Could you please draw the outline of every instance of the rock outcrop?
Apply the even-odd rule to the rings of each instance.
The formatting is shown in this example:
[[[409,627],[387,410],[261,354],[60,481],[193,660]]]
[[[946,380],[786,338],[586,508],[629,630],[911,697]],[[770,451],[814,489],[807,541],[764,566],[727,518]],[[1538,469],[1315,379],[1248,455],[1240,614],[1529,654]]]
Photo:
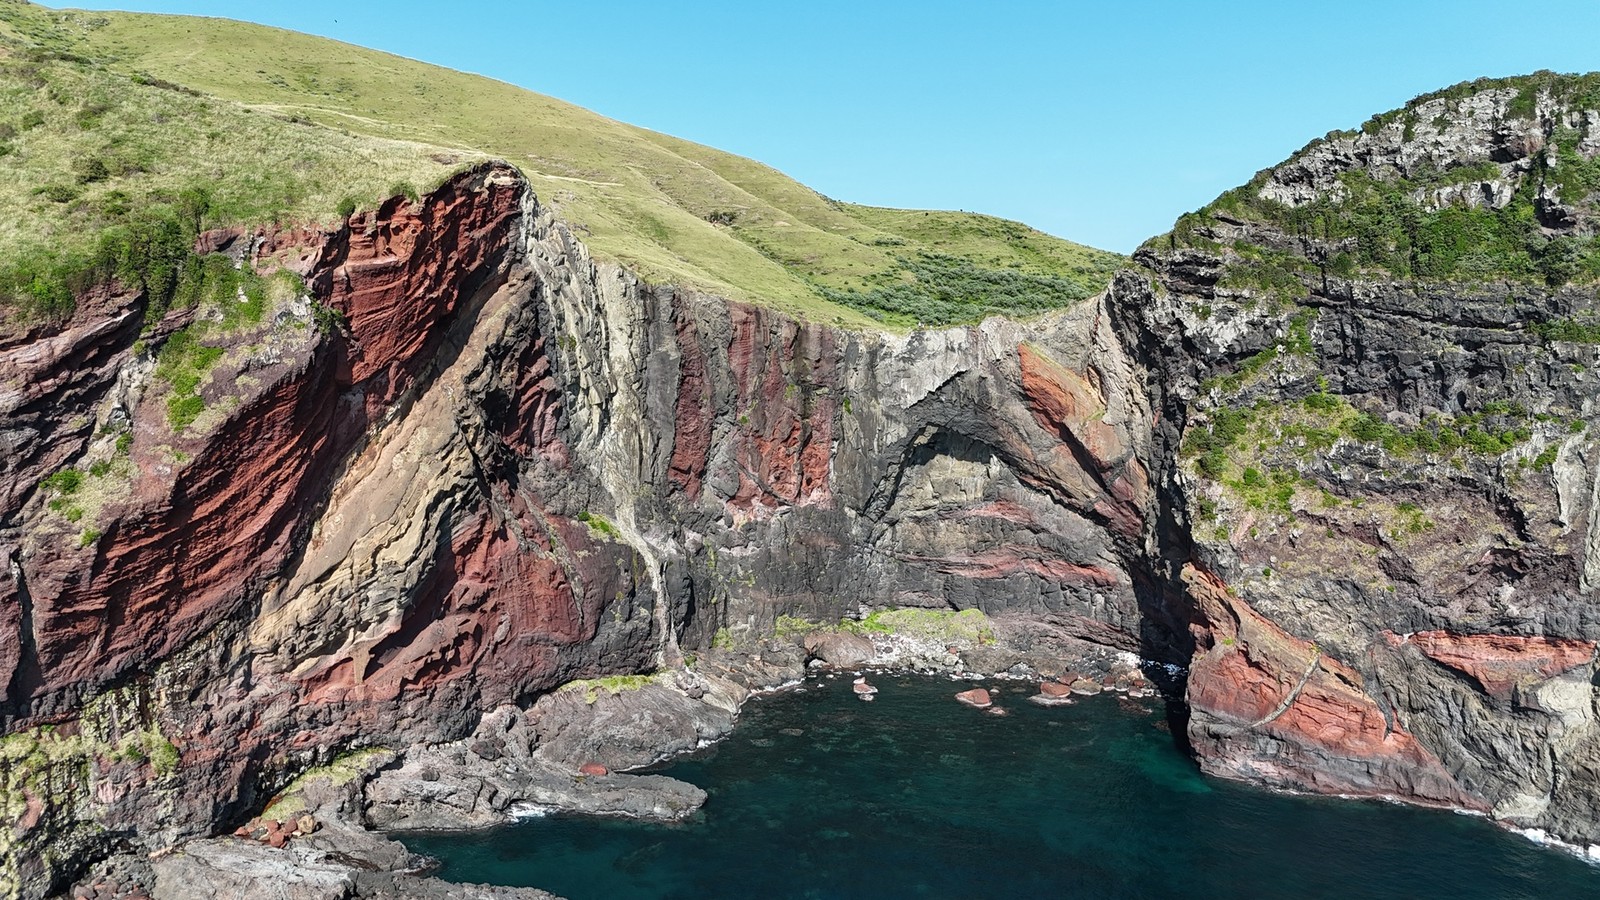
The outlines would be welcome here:
[[[1593,610],[1595,493],[1593,277],[1568,264],[1593,250],[1598,197],[1585,172],[1594,164],[1592,79],[1545,75],[1458,86],[1317,142],[1146,244],[1106,301],[1145,368],[1156,418],[1159,578],[1194,642],[1187,682],[1190,742],[1208,772],[1298,789],[1390,797],[1481,811],[1515,827],[1545,830],[1581,846],[1600,842],[1594,642],[1600,632]]]
[[[807,647],[766,645],[734,664],[722,648],[774,635],[783,619],[832,622],[878,608],[977,609],[1014,624],[1013,647],[969,649],[985,666],[1031,658],[1014,648],[1086,641],[1187,669],[1188,740],[1209,772],[1282,786],[1467,808],[1584,844],[1600,842],[1600,729],[1595,712],[1597,447],[1592,437],[1595,294],[1579,276],[1594,229],[1595,112],[1560,79],[1461,88],[1312,146],[1149,244],[1105,295],[1037,320],[864,335],[639,280],[618,265],[597,262],[507,164],[481,165],[415,202],[399,197],[331,232],[212,232],[199,245],[262,273],[294,272],[257,321],[205,304],[146,321],[146,297],[113,284],[81,299],[69,320],[0,329],[0,752],[0,896],[43,896],[114,850],[167,854],[152,876],[196,885],[312,851],[227,837],[309,770],[357,788],[336,795],[340,821],[461,828],[503,821],[523,804],[562,803],[604,812],[682,817],[704,796],[623,772],[726,732],[746,691],[798,676],[807,653],[845,665],[872,657],[871,642],[819,636]],[[393,891],[404,864],[367,875],[309,856],[301,862],[333,892]],[[1045,700],[1120,686],[1060,671]]]
[[[560,702],[551,689],[576,680],[680,665],[683,651],[770,633],[779,615],[832,621],[875,605],[1045,612],[1083,634],[1114,633],[1136,646],[1140,617],[1130,560],[1147,502],[1142,396],[1124,377],[1133,366],[1095,303],[1031,326],[997,320],[976,327],[899,336],[844,333],[760,309],[644,284],[617,266],[597,263],[508,166],[490,165],[465,173],[415,204],[400,197],[330,233],[214,233],[201,243],[265,274],[285,266],[303,279],[304,291],[276,298],[257,324],[240,325],[204,305],[141,327],[143,297],[112,291],[0,349],[9,384],[0,588],[0,711],[11,741],[5,807],[25,813],[0,841],[0,877],[9,892],[37,895],[131,830],[147,851],[234,829],[298,773],[360,747],[407,748],[469,740],[491,710]],[[210,348],[194,381],[204,412],[187,422],[170,414],[175,393],[163,348],[175,340]],[[736,700],[684,735],[685,749],[727,730]],[[561,765],[638,766],[588,745]],[[537,734],[547,756],[568,738]]]

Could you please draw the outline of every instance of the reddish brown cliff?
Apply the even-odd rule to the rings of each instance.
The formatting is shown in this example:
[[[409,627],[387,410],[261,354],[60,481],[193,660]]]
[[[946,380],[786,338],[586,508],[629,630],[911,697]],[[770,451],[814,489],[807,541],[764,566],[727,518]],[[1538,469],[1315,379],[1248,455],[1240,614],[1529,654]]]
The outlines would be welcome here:
[[[1405,798],[1410,801],[1481,810],[1484,803],[1460,787],[1439,760],[1365,690],[1362,674],[1326,654],[1315,642],[1288,634],[1237,597],[1215,576],[1190,566],[1184,570],[1184,581],[1195,604],[1195,655],[1189,671],[1188,700],[1192,717],[1191,735],[1203,766],[1211,772],[1262,781],[1284,787],[1311,787],[1331,793]]]
[[[181,311],[141,334],[142,298],[110,292],[84,299],[71,319],[0,345],[11,419],[29,426],[0,472],[6,517],[0,533],[0,705],[6,727],[87,778],[46,791],[40,773],[0,786],[0,799],[24,812],[0,848],[0,879],[44,886],[103,848],[104,827],[130,824],[148,849],[237,825],[296,773],[354,746],[406,747],[461,738],[500,705],[523,705],[573,678],[643,671],[723,629],[795,615],[835,620],[871,604],[1043,609],[1116,646],[1137,647],[1138,612],[1123,551],[1138,533],[1149,491],[1130,432],[1105,421],[1111,401],[1051,355],[1080,356],[1088,314],[1035,328],[1036,348],[1010,322],[903,338],[843,333],[752,306],[646,286],[616,267],[597,265],[507,166],[488,165],[460,175],[417,203],[397,198],[333,231],[212,231],[197,246],[267,272],[282,266],[304,275],[304,296],[275,296],[259,323],[236,324],[212,307]],[[200,413],[178,418],[165,341],[206,347],[193,382]],[[1100,364],[1126,367],[1110,345]]]

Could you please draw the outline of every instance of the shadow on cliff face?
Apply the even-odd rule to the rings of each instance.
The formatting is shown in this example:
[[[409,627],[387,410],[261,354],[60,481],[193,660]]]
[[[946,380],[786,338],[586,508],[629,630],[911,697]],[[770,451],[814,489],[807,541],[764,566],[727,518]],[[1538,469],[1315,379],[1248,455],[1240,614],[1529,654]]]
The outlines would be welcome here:
[[[1125,352],[1136,361],[1144,375],[1143,388],[1153,412],[1148,468],[1153,489],[1154,507],[1146,524],[1145,544],[1121,541],[1125,567],[1132,577],[1140,614],[1140,653],[1146,675],[1167,697],[1166,720],[1177,747],[1192,758],[1196,755],[1188,737],[1190,709],[1187,703],[1188,669],[1197,645],[1191,627],[1196,613],[1180,573],[1193,560],[1195,546],[1184,510],[1183,490],[1177,481],[1177,460],[1188,408],[1170,389],[1193,376],[1178,370],[1174,355],[1165,349],[1164,337],[1151,332],[1143,309],[1154,300],[1140,268],[1129,268],[1119,275],[1106,294],[1106,304]]]
[[[1188,738],[1189,708],[1186,701],[1187,667],[1194,645],[1186,623],[1178,617],[1185,612],[1187,602],[1180,586],[1174,587],[1164,580],[1156,580],[1145,570],[1134,587],[1141,607],[1140,652],[1143,673],[1160,691],[1165,700],[1165,721],[1179,750],[1192,757],[1193,751]]]

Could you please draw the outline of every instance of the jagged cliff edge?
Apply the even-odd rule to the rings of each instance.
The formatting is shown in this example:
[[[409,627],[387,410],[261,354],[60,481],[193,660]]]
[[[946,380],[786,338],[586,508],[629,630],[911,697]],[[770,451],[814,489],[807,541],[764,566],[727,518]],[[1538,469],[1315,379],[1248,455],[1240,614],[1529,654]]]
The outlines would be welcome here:
[[[1334,262],[1345,245],[1246,215],[1218,214],[1141,257],[1102,297],[1037,321],[887,335],[843,332],[724,300],[643,284],[617,265],[596,262],[507,165],[466,172],[415,204],[399,197],[334,233],[210,233],[199,249],[302,275],[307,291],[277,300],[258,326],[234,326],[197,388],[207,411],[187,424],[172,418],[157,352],[207,309],[173,312],[141,338],[141,297],[112,289],[82,300],[72,318],[0,345],[8,444],[1,494],[0,675],[6,738],[4,877],[30,891],[119,839],[150,850],[237,824],[298,772],[354,747],[433,744],[466,736],[496,706],[524,704],[570,679],[648,670],[726,634],[769,632],[780,614],[826,621],[884,605],[1040,613],[1075,635],[1187,668],[1188,736],[1207,770],[1281,786],[1462,807],[1585,845],[1599,841],[1593,616],[1586,611],[1595,467],[1581,345],[1521,323],[1579,320],[1593,296],[1580,290],[1454,284],[1418,291],[1414,277]],[[1297,158],[1251,188],[1291,206],[1327,195],[1343,171],[1408,171],[1418,145],[1458,163],[1487,163],[1476,209],[1508,206],[1567,120],[1544,94],[1521,130],[1508,89],[1483,91],[1423,126],[1397,119]],[[1515,402],[1531,423],[1478,455],[1417,444],[1424,417],[1508,414]],[[1264,256],[1293,279],[1227,277]],[[1254,411],[1222,440],[1216,427],[1234,407]],[[1211,435],[1208,458],[1185,448],[1193,434]],[[1582,234],[1577,213],[1547,227]]]

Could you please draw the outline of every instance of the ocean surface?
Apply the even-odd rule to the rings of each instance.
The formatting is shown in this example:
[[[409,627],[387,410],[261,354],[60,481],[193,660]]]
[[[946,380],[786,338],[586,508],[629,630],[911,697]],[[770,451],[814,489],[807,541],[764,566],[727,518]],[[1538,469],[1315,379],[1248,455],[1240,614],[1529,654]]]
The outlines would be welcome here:
[[[574,900],[642,898],[1332,898],[1600,898],[1600,868],[1498,829],[1478,818],[1387,803],[1285,795],[1204,777],[1173,744],[1159,703],[1103,695],[1052,709],[1026,702],[1031,685],[988,681],[1008,715],[994,716],[956,703],[953,694],[971,685],[944,679],[876,676],[877,700],[856,700],[847,677],[809,681],[803,688],[751,701],[732,736],[696,758],[679,760],[662,771],[705,788],[711,798],[694,820],[673,826],[549,815],[481,834],[404,834],[408,846],[443,860],[442,877],[458,881],[537,886]]]

